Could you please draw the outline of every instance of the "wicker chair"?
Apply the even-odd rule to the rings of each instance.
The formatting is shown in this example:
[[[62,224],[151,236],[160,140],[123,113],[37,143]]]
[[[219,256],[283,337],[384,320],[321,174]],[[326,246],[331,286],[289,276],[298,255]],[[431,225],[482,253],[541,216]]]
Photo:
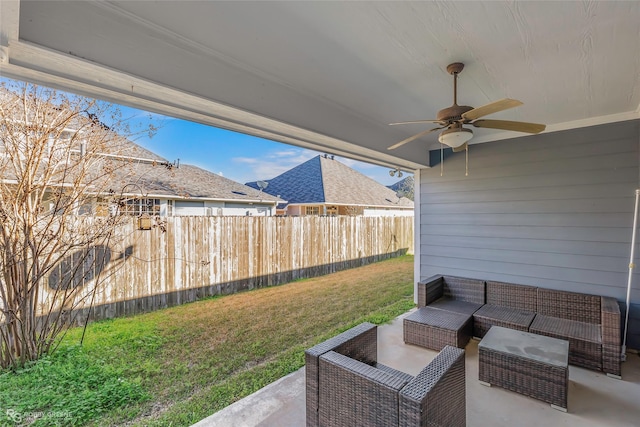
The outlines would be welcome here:
[[[306,396],[307,426],[342,426],[346,427],[367,426],[466,426],[465,372],[464,350],[447,346],[415,377],[375,362],[377,357],[376,325],[364,323],[306,351]]]

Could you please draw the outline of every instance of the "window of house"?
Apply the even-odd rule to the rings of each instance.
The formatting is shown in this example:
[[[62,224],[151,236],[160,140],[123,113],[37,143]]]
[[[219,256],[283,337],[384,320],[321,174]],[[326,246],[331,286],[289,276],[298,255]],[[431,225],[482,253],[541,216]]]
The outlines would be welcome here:
[[[306,206],[305,209],[305,214],[308,215],[319,215],[319,207],[317,206]]]
[[[330,206],[326,208],[326,214],[330,216],[337,216],[338,214],[338,207],[334,206]]]
[[[124,215],[139,216],[143,214],[147,214],[153,216],[160,215],[160,199],[134,198],[130,198],[132,199],[127,199],[120,205],[119,214]]]

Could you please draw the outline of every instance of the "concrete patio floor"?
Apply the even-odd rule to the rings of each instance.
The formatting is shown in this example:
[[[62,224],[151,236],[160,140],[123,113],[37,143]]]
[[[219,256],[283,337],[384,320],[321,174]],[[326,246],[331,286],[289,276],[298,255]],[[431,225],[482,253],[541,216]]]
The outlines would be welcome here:
[[[640,356],[636,353],[628,353],[626,362],[622,366],[622,380],[610,378],[602,373],[570,366],[569,379],[568,414],[553,409],[546,403],[496,387],[485,387],[478,382],[478,341],[471,340],[466,349],[467,427],[503,427],[574,426],[589,427],[593,426],[628,427],[640,425]],[[305,386],[304,367],[203,420],[193,426],[198,427],[300,427],[305,425]],[[410,313],[405,313],[390,324],[378,327],[378,356],[379,362],[408,373],[415,375],[435,357],[437,352],[404,343],[402,337],[402,318]]]

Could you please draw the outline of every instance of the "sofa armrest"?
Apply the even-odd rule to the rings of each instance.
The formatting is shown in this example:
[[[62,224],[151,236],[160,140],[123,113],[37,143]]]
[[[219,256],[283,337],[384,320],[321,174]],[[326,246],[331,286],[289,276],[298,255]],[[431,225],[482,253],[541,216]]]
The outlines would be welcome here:
[[[609,297],[602,297],[601,306],[601,314],[602,340],[603,344],[616,345],[621,345],[621,317],[620,308],[616,299]]]
[[[464,350],[447,345],[419,374],[400,391],[400,426],[423,426],[432,425],[456,427],[466,425],[465,364],[465,354]]]
[[[443,296],[444,286],[443,275],[436,275],[422,281],[418,282],[418,301],[417,303],[418,307],[423,307],[430,304]]]
[[[335,351],[363,362],[372,365],[377,362],[377,326],[371,323],[365,322],[315,346],[305,351],[306,406],[306,425],[309,427],[314,427],[318,426],[318,404],[319,392],[318,388],[319,378],[319,357],[324,354],[330,351]]]
[[[614,298],[608,297],[602,297],[601,304],[601,329],[603,346],[602,349],[602,370],[609,375],[617,378],[621,378],[621,368],[622,354],[621,343],[622,339],[621,332],[621,316],[619,304]]]

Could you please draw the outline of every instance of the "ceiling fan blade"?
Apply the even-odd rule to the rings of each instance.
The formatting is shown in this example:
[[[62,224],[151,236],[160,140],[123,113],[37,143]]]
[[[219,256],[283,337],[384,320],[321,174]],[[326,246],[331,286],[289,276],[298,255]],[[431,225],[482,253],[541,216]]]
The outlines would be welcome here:
[[[403,145],[421,137],[431,132],[445,128],[443,127],[437,127],[439,128],[435,128],[423,131],[415,135],[405,139],[389,147],[388,146],[388,150],[392,150],[397,148]]]
[[[411,121],[390,123],[389,126],[399,125],[412,124],[431,123],[440,123],[440,121],[436,120],[420,120],[416,121]]]
[[[477,108],[475,108],[461,115],[463,119],[468,120],[474,120],[481,117],[501,111],[523,105],[521,101],[505,98]]]
[[[536,134],[545,131],[546,125],[533,123],[515,121],[495,120],[488,120],[477,120],[471,124],[475,127],[482,128],[488,128],[506,130]]]
[[[464,151],[467,147],[467,143],[465,143],[460,146],[452,148],[452,151],[455,152],[459,152]]]

